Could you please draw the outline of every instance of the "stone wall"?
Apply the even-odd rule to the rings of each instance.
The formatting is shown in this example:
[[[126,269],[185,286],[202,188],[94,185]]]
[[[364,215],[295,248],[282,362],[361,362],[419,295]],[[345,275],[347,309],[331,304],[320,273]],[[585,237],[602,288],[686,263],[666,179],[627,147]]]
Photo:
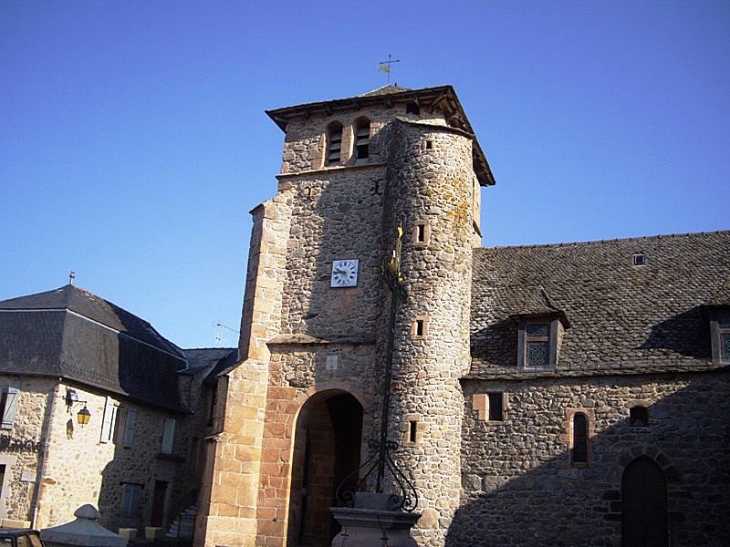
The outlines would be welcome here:
[[[5,465],[5,475],[2,487],[2,505],[0,509],[3,518],[30,522],[33,518],[33,506],[39,462],[43,452],[42,432],[47,406],[52,399],[56,382],[49,379],[5,376],[0,379],[1,386],[13,386],[19,388],[17,407],[13,424],[11,429],[0,430],[0,464]]]
[[[667,480],[670,545],[722,545],[730,535],[730,526],[725,516],[730,510],[730,464],[728,418],[730,414],[730,384],[726,372],[694,374],[641,375],[617,377],[534,379],[522,381],[465,381],[466,404],[463,431],[463,499],[447,538],[447,547],[491,545],[567,546],[576,545],[615,547],[621,545],[622,495],[621,482],[624,469],[633,459],[645,455],[661,467]],[[590,420],[587,464],[571,463],[571,412],[583,411]],[[505,392],[507,399],[504,422],[481,419],[472,404],[474,394]],[[649,425],[630,424],[629,413],[635,405],[648,409]]]

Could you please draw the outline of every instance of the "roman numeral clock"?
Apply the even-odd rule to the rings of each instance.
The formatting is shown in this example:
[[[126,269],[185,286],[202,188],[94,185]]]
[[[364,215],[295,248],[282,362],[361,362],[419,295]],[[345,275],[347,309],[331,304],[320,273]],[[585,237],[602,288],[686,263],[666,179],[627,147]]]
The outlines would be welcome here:
[[[334,260],[332,264],[332,268],[330,286],[334,288],[340,288],[353,287],[357,286],[359,259],[341,259],[339,260]]]

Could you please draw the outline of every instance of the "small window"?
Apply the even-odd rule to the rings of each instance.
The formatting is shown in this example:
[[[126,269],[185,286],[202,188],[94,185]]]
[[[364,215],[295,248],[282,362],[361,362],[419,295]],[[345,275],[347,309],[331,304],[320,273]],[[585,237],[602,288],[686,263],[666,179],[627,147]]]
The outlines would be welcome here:
[[[724,307],[720,308],[710,308],[710,328],[711,338],[712,358],[715,363],[730,363],[730,309]]]
[[[404,416],[404,420],[401,425],[401,429],[402,435],[401,439],[404,446],[417,446],[420,442],[427,425],[420,421],[420,416],[417,414],[408,414]]]
[[[428,246],[430,238],[430,226],[426,220],[419,220],[414,223],[412,238],[412,242],[416,247],[421,248]]]
[[[355,154],[356,160],[368,159],[369,155],[370,127],[370,123],[366,118],[357,122],[355,130],[355,135],[356,139],[355,146]]]
[[[571,459],[573,463],[587,463],[588,459],[588,420],[585,414],[581,412],[574,413],[572,424],[572,457]]]
[[[342,130],[343,130],[342,125],[338,122],[334,122],[328,127],[327,138],[327,146],[326,165],[338,165],[341,160]]]
[[[409,442],[414,443],[417,441],[417,429],[418,423],[416,420],[413,420],[409,421]]]
[[[415,321],[414,330],[414,336],[420,337],[424,336],[424,321],[422,320],[417,320]]]
[[[488,417],[489,421],[504,421],[504,392],[491,392],[487,394],[488,396]]]
[[[630,425],[635,426],[648,426],[649,422],[648,409],[643,406],[638,405],[630,408]]]
[[[636,266],[644,266],[646,262],[645,254],[640,252],[641,253],[635,253],[633,256],[633,265]]]
[[[7,430],[12,429],[14,422],[17,408],[19,393],[19,389],[12,387],[6,386],[1,388],[0,395],[0,412],[2,412],[2,421],[0,425],[0,429]]]
[[[518,370],[527,371],[533,371],[552,370],[556,368],[558,360],[558,352],[559,332],[563,324],[557,315],[548,316],[542,315],[527,317],[518,322],[518,351],[517,360]]]
[[[426,150],[430,150],[433,149],[433,140],[429,139],[425,141],[425,148]]]
[[[174,439],[176,420],[172,418],[167,418],[164,420],[162,441],[161,452],[164,454],[173,454]]]
[[[425,338],[428,334],[428,323],[426,317],[417,317],[413,321],[411,329],[411,334],[412,338],[417,339],[421,339]]]

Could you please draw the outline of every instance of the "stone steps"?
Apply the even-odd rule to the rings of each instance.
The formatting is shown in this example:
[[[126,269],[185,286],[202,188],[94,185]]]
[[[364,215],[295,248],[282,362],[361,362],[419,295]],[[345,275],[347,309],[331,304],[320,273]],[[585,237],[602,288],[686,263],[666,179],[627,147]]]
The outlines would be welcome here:
[[[170,539],[193,538],[195,520],[198,510],[197,504],[189,507],[181,513],[178,516],[169,527],[165,537]]]

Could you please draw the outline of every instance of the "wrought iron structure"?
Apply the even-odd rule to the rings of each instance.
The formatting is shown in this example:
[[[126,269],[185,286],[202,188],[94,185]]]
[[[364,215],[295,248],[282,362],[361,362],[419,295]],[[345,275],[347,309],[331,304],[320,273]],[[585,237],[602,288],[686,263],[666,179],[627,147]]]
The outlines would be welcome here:
[[[356,492],[363,492],[371,482],[375,473],[375,493],[384,493],[386,486],[386,472],[392,479],[391,484],[396,486],[398,491],[390,495],[388,502],[388,510],[404,509],[409,512],[415,511],[418,501],[417,493],[414,486],[397,466],[391,454],[398,448],[398,443],[387,440],[388,424],[390,417],[390,406],[394,344],[398,305],[407,303],[408,295],[403,283],[401,268],[401,253],[403,230],[401,223],[397,228],[397,237],[390,257],[381,264],[381,273],[388,288],[389,318],[385,364],[384,384],[379,441],[371,441],[369,445],[373,454],[363,465],[344,479],[338,487],[336,495],[339,503],[344,506],[353,506]],[[355,476],[361,477],[354,492],[346,489],[345,485]]]

